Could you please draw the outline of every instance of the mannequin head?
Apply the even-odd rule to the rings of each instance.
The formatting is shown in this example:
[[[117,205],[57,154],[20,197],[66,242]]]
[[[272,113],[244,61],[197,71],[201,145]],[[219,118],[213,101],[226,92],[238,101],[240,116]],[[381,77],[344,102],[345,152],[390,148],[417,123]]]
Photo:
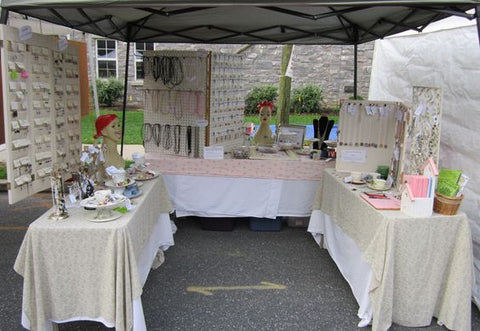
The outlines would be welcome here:
[[[102,115],[97,118],[96,123],[96,127],[97,133],[94,137],[95,139],[101,136],[105,139],[114,141],[115,142],[119,142],[121,139],[121,125],[117,116],[113,114],[105,114],[107,115]]]
[[[262,123],[269,124],[272,112],[273,107],[273,103],[268,101],[262,101],[258,106],[259,113],[260,117],[260,122]]]

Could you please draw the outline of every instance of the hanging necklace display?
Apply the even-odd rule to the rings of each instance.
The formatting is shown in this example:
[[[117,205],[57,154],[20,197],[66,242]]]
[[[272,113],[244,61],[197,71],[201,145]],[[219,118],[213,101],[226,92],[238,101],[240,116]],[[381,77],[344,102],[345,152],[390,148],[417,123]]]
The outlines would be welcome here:
[[[169,150],[172,146],[171,127],[168,123],[164,126],[163,135],[163,145],[164,149]]]
[[[156,146],[159,147],[161,143],[162,135],[162,126],[158,123],[156,123],[152,125],[152,138],[155,143]]]
[[[141,135],[144,148],[146,143],[151,141],[153,134],[152,129],[152,125],[149,123],[144,123],[142,126]]]
[[[181,145],[180,146],[181,138],[181,126],[179,125],[175,125],[174,128],[174,150],[175,154],[179,154]]]
[[[189,157],[192,151],[192,128],[191,126],[187,126],[186,135],[187,150],[187,154]]]

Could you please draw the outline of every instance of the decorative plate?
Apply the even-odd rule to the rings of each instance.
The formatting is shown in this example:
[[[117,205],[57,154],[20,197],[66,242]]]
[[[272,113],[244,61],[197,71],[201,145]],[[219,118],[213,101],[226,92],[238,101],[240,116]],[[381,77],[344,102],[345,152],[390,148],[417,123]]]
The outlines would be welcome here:
[[[357,185],[361,185],[366,184],[366,181],[364,180],[353,180],[352,179],[351,184]]]
[[[126,201],[126,197],[122,195],[112,194],[113,198],[113,201],[110,201],[105,204],[98,204],[98,203],[95,197],[91,197],[81,200],[80,203],[81,206],[84,207],[91,209],[101,209],[112,208],[116,207],[120,205]]]
[[[132,175],[131,178],[135,180],[136,181],[145,181],[157,178],[159,175],[160,174],[152,171],[148,171],[147,170],[145,178],[143,175],[145,173],[137,173]]]
[[[109,222],[117,219],[121,217],[123,214],[117,211],[111,210],[110,211],[103,213],[97,213],[95,216],[87,218],[88,221],[93,222],[98,222],[96,223],[105,222]]]
[[[367,186],[371,189],[377,191],[386,191],[391,189],[391,188],[386,186],[382,188],[377,188],[372,185],[373,184],[367,183]]]
[[[105,182],[105,186],[109,187],[110,188],[124,188],[136,182],[135,181],[135,180],[131,178],[127,178],[127,183],[122,185],[114,184],[115,183],[111,180]]]

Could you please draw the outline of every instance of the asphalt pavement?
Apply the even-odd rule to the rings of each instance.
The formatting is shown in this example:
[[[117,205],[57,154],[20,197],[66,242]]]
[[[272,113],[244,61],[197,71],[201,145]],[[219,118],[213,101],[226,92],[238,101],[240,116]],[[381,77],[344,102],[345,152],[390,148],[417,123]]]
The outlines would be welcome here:
[[[198,218],[182,218],[175,221],[178,228],[175,238],[175,245],[165,252],[166,261],[160,268],[151,271],[143,290],[142,301],[148,330],[370,330],[369,327],[361,329],[357,327],[359,321],[356,315],[358,307],[350,289],[326,250],[320,249],[305,228],[289,228],[285,224],[280,232],[258,232],[249,230],[247,219],[238,219],[233,231],[206,231],[201,229]],[[40,193],[13,205],[8,205],[6,192],[0,192],[0,250],[2,251],[0,269],[3,279],[0,289],[0,331],[24,330],[20,325],[22,290],[22,277],[14,272],[13,265],[28,225],[51,206],[50,193]],[[101,324],[93,322],[73,322],[60,325],[59,330],[110,330]],[[447,330],[433,319],[431,326],[423,328],[407,328],[394,325],[390,330]],[[480,312],[472,305],[472,330],[480,330]]]

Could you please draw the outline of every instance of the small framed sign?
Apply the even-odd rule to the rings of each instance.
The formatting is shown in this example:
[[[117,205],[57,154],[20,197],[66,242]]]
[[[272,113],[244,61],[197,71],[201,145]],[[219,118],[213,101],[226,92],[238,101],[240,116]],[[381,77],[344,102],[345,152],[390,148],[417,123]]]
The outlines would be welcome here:
[[[283,145],[287,146],[288,145],[294,148],[303,148],[304,139],[306,130],[306,127],[301,125],[284,125],[279,127],[277,138],[277,142],[279,146]]]

